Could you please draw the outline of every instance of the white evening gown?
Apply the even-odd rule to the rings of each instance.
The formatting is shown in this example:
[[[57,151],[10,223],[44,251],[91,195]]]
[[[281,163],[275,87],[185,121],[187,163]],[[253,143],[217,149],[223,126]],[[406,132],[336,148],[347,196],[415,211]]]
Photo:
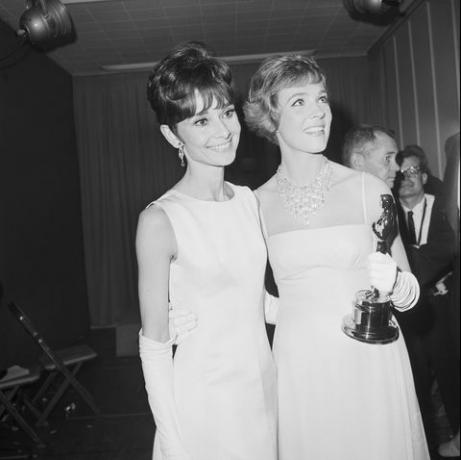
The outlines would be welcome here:
[[[250,189],[229,184],[234,192],[234,198],[224,202],[202,201],[171,189],[156,202],[167,214],[176,236],[178,256],[171,264],[170,277],[170,301],[172,305],[189,309],[199,317],[198,327],[177,348],[174,360],[174,389],[183,442],[192,460],[276,460],[276,402],[275,369],[265,328],[263,306],[264,278],[267,255],[259,220],[256,200]],[[154,442],[154,460],[163,460],[158,444]]]
[[[279,417],[279,460],[429,460],[425,437],[406,348],[402,334],[395,343],[383,345],[361,343],[346,336],[341,330],[342,318],[351,311],[356,291],[370,288],[366,268],[366,256],[376,249],[370,225],[364,223],[280,232],[268,237],[269,257],[279,291],[280,303],[273,347],[277,370]]]

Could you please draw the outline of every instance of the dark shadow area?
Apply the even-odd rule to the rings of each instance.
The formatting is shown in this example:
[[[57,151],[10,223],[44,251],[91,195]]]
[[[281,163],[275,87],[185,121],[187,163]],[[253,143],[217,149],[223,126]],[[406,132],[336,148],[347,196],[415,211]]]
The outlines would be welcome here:
[[[140,362],[138,356],[117,357],[115,350],[115,329],[93,329],[87,343],[99,353],[96,359],[88,363],[82,370],[80,380],[92,393],[101,411],[101,415],[96,417],[71,389],[67,392],[50,418],[48,426],[39,429],[39,433],[46,444],[45,448],[39,449],[7,418],[0,419],[0,459],[13,458],[26,458],[44,460],[151,460],[154,425],[147,401]],[[434,437],[441,441],[447,440],[450,433],[449,425],[436,388],[433,390],[433,403],[437,407],[433,422]],[[268,333],[272,337],[274,326],[268,326]],[[431,460],[440,460],[435,453]]]
[[[91,392],[101,410],[101,415],[96,417],[73,390],[68,390],[50,417],[48,425],[38,429],[38,433],[46,444],[46,448],[38,449],[8,417],[0,419],[0,458],[35,458],[43,460],[61,459],[70,460],[120,460],[124,459],[151,460],[154,427],[145,392],[140,362],[137,356],[123,357],[115,357],[115,329],[100,329],[93,330],[88,340],[89,345],[97,351],[98,357],[82,368],[80,380]],[[13,457],[13,455],[25,455],[25,457]]]
[[[347,108],[341,104],[333,101],[331,104],[332,116],[333,116],[329,141],[326,149],[325,154],[329,159],[338,163],[341,163],[341,153],[345,135],[349,129],[350,129],[355,125],[353,116]]]

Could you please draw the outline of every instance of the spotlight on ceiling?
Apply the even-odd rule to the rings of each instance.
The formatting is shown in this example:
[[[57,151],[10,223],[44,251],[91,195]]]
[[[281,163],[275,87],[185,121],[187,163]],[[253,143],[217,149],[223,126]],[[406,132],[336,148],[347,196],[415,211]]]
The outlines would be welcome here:
[[[343,0],[344,5],[350,16],[354,19],[385,25],[390,23],[397,17],[402,15],[399,8],[401,5],[403,0]]]
[[[20,17],[18,35],[23,37],[33,45],[45,50],[49,50],[65,44],[69,43],[75,39],[75,34],[71,17],[67,11],[65,6],[58,0],[26,0],[26,9]]]

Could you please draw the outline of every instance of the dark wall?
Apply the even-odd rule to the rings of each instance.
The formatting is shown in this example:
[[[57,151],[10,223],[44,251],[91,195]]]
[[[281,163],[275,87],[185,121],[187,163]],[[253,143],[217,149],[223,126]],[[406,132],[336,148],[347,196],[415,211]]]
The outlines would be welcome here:
[[[0,313],[0,368],[15,362],[28,362],[36,353],[37,349],[18,323],[10,316],[5,307],[6,300],[14,300],[29,313],[37,327],[53,346],[60,346],[71,343],[87,333],[89,321],[84,268],[79,175],[73,117],[72,77],[42,53],[31,50],[20,60],[1,61],[18,43],[11,29],[0,21],[0,219],[0,280],[3,284],[5,293]],[[16,56],[24,54],[22,49]]]

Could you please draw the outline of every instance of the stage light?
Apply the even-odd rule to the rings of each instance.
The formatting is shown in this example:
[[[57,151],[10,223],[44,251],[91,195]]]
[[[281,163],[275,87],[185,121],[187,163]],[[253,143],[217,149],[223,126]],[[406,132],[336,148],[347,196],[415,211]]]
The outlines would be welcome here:
[[[401,5],[403,0],[343,0],[343,3],[346,9],[352,18],[364,21],[385,24],[390,22],[402,14],[399,8]]]
[[[67,11],[65,6],[58,0],[27,0],[26,5],[26,9],[20,17],[18,35],[25,38],[33,45],[45,50],[48,50],[69,43],[75,39],[75,34],[71,17]]]

